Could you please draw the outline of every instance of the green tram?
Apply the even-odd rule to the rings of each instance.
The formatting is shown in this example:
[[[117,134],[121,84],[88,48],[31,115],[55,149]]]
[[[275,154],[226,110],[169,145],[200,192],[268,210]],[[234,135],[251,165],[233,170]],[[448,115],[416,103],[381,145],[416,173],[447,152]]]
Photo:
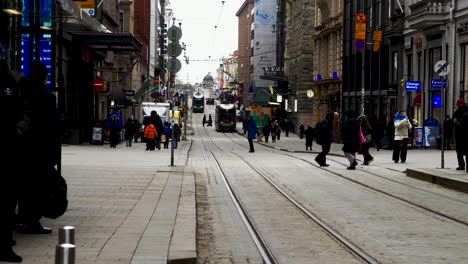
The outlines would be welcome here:
[[[216,106],[215,113],[215,125],[216,131],[223,132],[234,132],[236,129],[236,109],[234,104],[220,104]]]
[[[203,94],[199,92],[197,92],[193,94],[192,107],[192,112],[195,113],[204,113],[204,108],[205,102]]]

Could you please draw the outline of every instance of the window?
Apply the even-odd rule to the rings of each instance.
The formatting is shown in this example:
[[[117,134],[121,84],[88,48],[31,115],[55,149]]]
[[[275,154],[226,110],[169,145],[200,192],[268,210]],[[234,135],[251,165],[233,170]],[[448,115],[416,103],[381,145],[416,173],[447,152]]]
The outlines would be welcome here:
[[[408,54],[407,57],[407,79],[409,80],[413,80],[416,78],[413,75],[413,67],[412,56],[413,58],[412,54]]]
[[[461,78],[460,83],[461,81],[460,92],[460,98],[464,98],[465,93],[468,89],[468,55],[467,57],[468,51],[468,43],[466,43],[461,45],[461,56],[462,54],[461,63]]]
[[[429,51],[429,65],[435,65],[436,62],[440,60],[441,60],[442,51],[442,47],[438,47],[434,48],[431,48]],[[436,77],[434,71],[430,70],[429,73],[429,79],[439,78],[438,77],[437,75]]]
[[[392,57],[392,79],[393,83],[397,83],[398,73],[398,51],[394,51]]]
[[[119,14],[119,30],[120,32],[124,32],[124,14],[125,13],[121,12]]]

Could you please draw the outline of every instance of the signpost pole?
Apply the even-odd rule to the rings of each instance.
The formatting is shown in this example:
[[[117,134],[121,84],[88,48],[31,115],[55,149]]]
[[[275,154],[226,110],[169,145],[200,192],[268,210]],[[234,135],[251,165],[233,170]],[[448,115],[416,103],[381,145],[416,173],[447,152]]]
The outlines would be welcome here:
[[[446,95],[446,89],[444,86],[445,80],[446,82],[446,78],[445,75],[442,79],[441,96],[441,119],[440,117],[441,123],[441,134],[440,139],[441,137],[441,167],[443,170],[444,166],[444,158],[445,140],[444,134],[445,132],[445,109],[446,105],[445,101]]]

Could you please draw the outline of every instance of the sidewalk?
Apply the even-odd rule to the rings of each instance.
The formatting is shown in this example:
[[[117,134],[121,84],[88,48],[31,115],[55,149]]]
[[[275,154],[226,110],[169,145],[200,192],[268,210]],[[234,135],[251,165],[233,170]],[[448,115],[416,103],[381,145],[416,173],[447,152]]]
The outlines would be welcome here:
[[[372,147],[370,151],[374,158],[373,166],[378,166],[406,173],[407,176],[430,182],[450,188],[465,192],[468,192],[468,173],[465,171],[460,171],[454,170],[458,165],[455,151],[453,150],[444,152],[444,169],[441,169],[441,150],[431,149],[408,149],[408,158],[405,164],[397,163],[392,162],[392,150],[388,150],[382,149],[379,151]],[[321,150],[321,146],[313,143],[312,151],[305,151],[305,139],[300,140],[298,134],[290,133],[288,138],[283,131],[279,140],[272,144],[270,135],[269,143],[265,143],[263,137],[261,142],[255,141],[258,144],[283,151],[299,153],[312,153],[311,161]],[[329,155],[339,157],[345,158],[342,149],[342,143],[332,143]],[[239,134],[243,135],[242,124],[238,123],[237,130]],[[358,159],[362,159],[362,155],[357,155]]]
[[[188,141],[181,141],[178,148],[174,150],[174,167],[170,166],[170,148],[146,152],[144,143],[134,143],[130,149],[119,143],[116,149],[111,149],[108,144],[100,146],[91,145],[63,146],[63,168],[62,173],[68,184],[68,192],[69,206],[67,212],[61,217],[55,220],[42,218],[41,222],[45,226],[51,227],[54,232],[50,235],[36,235],[14,234],[18,244],[13,249],[24,258],[23,264],[46,264],[54,263],[55,249],[58,239],[58,228],[68,225],[75,226],[76,263],[122,264],[167,263],[196,263],[196,221],[194,172],[191,167],[185,166],[188,152],[192,142]]]

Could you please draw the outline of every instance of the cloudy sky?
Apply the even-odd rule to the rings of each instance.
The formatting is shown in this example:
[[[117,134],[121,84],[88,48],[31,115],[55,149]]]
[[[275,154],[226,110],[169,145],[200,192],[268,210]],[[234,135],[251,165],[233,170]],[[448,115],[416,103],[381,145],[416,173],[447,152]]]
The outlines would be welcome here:
[[[222,57],[226,57],[233,53],[237,49],[238,43],[237,39],[238,33],[238,17],[235,15],[245,0],[201,0],[197,1],[191,0],[170,0],[171,4],[168,8],[172,9],[177,23],[182,23],[182,27],[183,35],[181,41],[187,45],[186,55],[190,58],[189,66],[184,62],[183,53],[179,58],[182,63],[182,69],[177,74],[177,78],[187,82],[194,83],[201,82],[204,76],[209,72],[214,75]]]

